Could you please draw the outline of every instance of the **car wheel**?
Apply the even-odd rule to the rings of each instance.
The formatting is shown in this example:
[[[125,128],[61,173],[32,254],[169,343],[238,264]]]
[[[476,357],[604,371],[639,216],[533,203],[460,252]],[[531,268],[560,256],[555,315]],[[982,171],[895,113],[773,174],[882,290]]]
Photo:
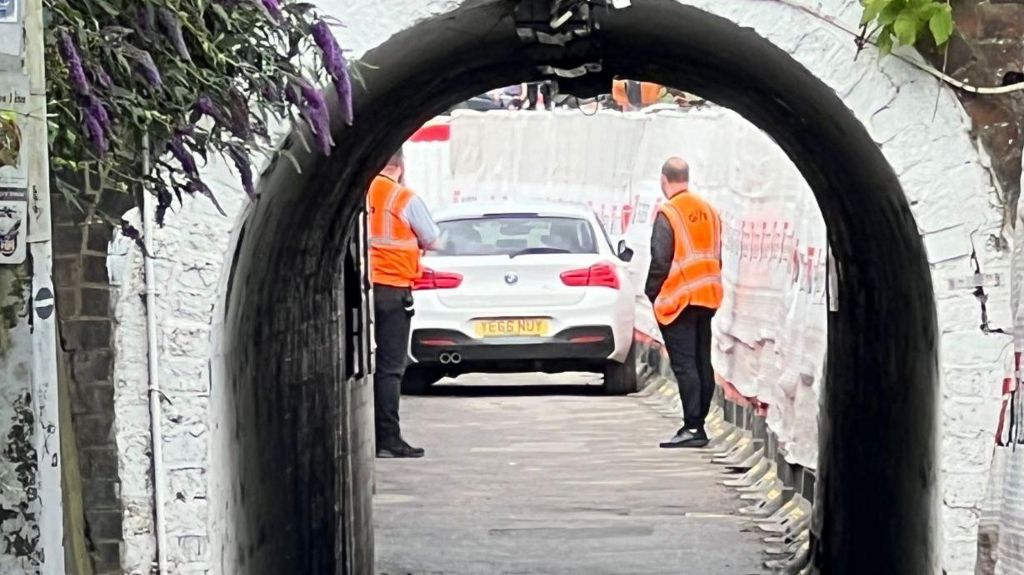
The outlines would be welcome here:
[[[406,368],[401,384],[401,393],[408,395],[418,395],[423,394],[435,383],[440,379],[440,375],[431,370],[413,365]]]
[[[622,395],[636,392],[638,388],[635,343],[630,349],[623,363],[613,361],[609,361],[606,365],[604,372],[604,389],[607,394]]]

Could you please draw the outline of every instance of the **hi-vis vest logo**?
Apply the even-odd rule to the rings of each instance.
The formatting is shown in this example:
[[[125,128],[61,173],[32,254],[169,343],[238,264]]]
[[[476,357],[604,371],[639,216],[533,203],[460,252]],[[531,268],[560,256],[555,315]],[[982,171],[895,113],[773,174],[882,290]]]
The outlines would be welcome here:
[[[705,211],[701,210],[694,210],[689,213],[687,217],[690,222],[693,223],[704,222],[708,221],[708,215]]]

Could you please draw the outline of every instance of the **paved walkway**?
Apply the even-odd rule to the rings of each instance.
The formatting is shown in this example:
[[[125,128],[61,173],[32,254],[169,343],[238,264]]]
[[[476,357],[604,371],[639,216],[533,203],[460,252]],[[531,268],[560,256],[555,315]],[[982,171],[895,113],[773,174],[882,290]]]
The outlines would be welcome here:
[[[426,397],[403,397],[403,426],[410,441],[427,449],[425,460],[377,460],[376,539],[378,573],[390,575],[584,574],[589,575],[742,575],[762,573],[759,541],[745,520],[733,514],[740,505],[735,495],[717,483],[720,470],[695,451],[657,449],[657,442],[673,430],[673,423],[631,397],[603,397],[595,386],[565,385],[589,382],[593,377],[572,374],[557,376],[529,375],[496,378],[464,377],[454,386],[445,385]],[[549,384],[539,388],[514,385],[539,381]],[[468,386],[482,382],[501,385]]]

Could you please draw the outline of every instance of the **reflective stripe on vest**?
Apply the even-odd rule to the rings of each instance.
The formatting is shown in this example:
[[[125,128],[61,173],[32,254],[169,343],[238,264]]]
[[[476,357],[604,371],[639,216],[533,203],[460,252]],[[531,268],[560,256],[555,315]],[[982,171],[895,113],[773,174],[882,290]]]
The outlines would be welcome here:
[[[411,226],[401,214],[413,196],[412,192],[400,184],[382,176],[377,176],[371,185],[368,200],[368,241],[370,249],[370,275],[373,283],[397,287],[409,287],[421,275],[419,243]]]
[[[720,264],[720,221],[710,206],[705,206],[711,218],[711,233],[708,244],[696,249],[691,229],[676,203],[671,200],[661,205],[661,211],[668,219],[673,231],[674,242],[673,261],[669,273],[654,303],[655,314],[660,324],[667,325],[676,319],[689,304],[716,309],[721,303],[722,288]],[[691,201],[696,198],[688,197],[677,201]]]
[[[388,195],[388,199],[384,212],[393,216],[395,218],[384,216],[384,228],[383,235],[378,237],[370,237],[369,241],[371,245],[406,247],[418,248],[418,240],[415,238],[402,240],[394,238],[393,219],[401,217],[400,210],[396,210],[396,206],[402,198],[402,193],[403,189],[402,185],[396,182],[393,185]]]

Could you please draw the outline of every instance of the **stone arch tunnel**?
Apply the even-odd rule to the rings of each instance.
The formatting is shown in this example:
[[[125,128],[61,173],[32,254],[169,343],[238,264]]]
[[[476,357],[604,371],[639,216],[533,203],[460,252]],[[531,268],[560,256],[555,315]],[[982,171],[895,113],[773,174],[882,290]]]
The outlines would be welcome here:
[[[938,337],[928,261],[907,199],[892,167],[860,122],[833,90],[788,54],[752,30],[703,10],[668,0],[635,1],[629,9],[594,8],[573,39],[557,44],[538,42],[518,32],[538,26],[514,1],[475,0],[421,21],[364,55],[355,101],[357,122],[349,128],[339,121],[336,101],[331,101],[336,147],[328,158],[309,153],[294,136],[283,142],[298,164],[277,158],[262,176],[260,200],[248,210],[230,270],[229,289],[224,302],[223,369],[234,414],[223,423],[234,438],[234,484],[227,506],[232,520],[224,536],[231,555],[251,573],[370,573],[373,559],[371,518],[372,466],[365,305],[359,271],[358,216],[367,182],[395,148],[426,120],[456,102],[495,87],[569,70],[587,73],[562,82],[563,90],[585,95],[618,76],[648,80],[686,90],[736,110],[778,142],[811,185],[827,224],[838,280],[829,322],[826,394],[824,398],[813,563],[827,573],[931,573],[936,562],[937,494],[936,427]],[[869,494],[864,485],[885,486]]]

